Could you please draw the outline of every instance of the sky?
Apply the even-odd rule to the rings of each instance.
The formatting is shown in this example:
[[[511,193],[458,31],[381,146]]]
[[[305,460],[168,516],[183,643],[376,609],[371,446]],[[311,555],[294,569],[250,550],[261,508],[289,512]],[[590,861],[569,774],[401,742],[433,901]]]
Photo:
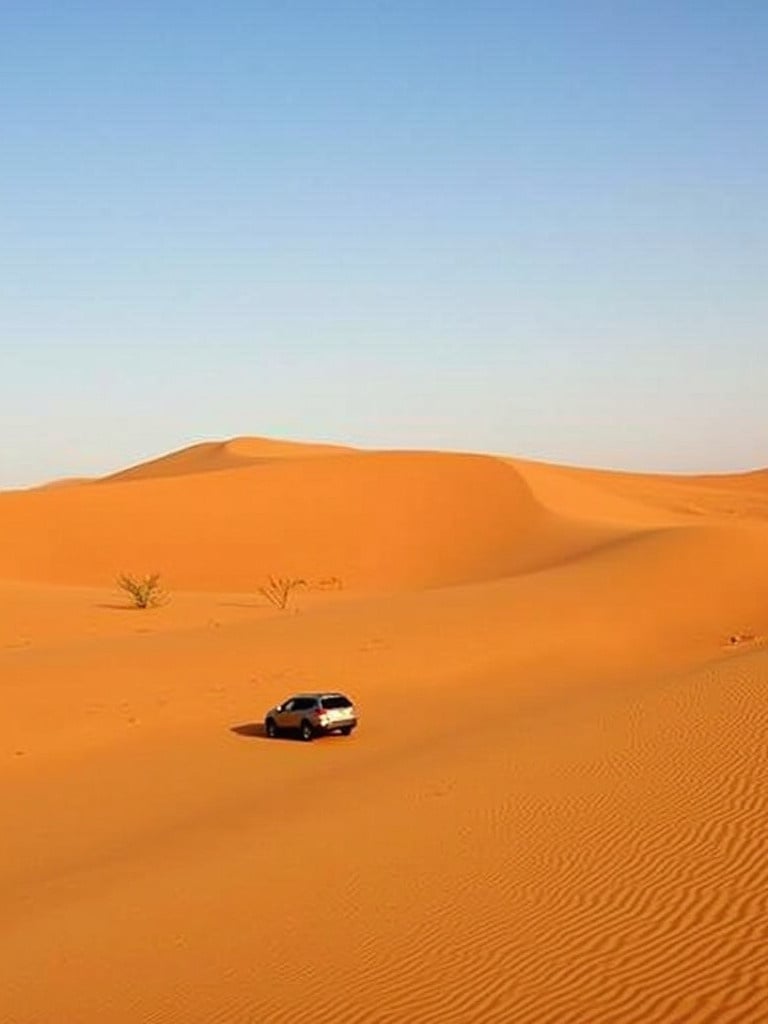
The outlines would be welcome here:
[[[26,0],[0,9],[0,487],[17,487],[66,476],[105,473],[197,441],[249,434],[380,447],[487,451],[573,464],[680,472],[741,470],[768,465],[768,5],[762,0],[530,0],[185,1]]]

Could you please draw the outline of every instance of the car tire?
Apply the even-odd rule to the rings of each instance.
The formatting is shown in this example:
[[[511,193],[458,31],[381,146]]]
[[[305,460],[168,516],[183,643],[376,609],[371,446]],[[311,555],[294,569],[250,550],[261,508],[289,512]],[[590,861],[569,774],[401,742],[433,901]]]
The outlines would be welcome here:
[[[306,719],[302,721],[299,732],[301,740],[305,742],[309,742],[313,740],[315,735],[315,731],[311,723]]]
[[[265,733],[268,738],[273,739],[277,737],[278,730],[274,719],[270,718],[266,720],[265,727]]]
[[[347,736],[351,735],[352,731],[352,727],[350,726],[345,726],[340,729],[340,731],[343,736]]]

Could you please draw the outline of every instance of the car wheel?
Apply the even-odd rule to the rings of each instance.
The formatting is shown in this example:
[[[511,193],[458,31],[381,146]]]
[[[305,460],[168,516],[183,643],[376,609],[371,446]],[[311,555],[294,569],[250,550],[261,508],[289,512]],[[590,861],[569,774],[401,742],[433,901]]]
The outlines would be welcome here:
[[[314,738],[314,730],[312,724],[306,719],[301,723],[300,732],[301,741],[308,742]]]
[[[342,727],[340,731],[343,736],[348,736],[350,735],[352,731],[352,727],[350,726],[344,726],[346,727]]]
[[[271,739],[275,738],[277,735],[277,729],[275,721],[272,718],[268,718],[265,724],[265,732],[267,737]]]

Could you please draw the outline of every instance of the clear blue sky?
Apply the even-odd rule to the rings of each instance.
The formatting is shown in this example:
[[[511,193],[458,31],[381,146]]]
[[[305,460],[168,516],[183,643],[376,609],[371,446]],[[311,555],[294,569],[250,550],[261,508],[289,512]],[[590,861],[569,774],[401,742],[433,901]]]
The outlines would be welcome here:
[[[220,1],[28,2],[2,5],[0,33],[0,486],[18,486],[58,476],[104,472],[197,440],[247,433],[378,446],[486,450],[582,464],[680,470],[744,468],[768,464],[768,4],[761,0],[559,0]]]

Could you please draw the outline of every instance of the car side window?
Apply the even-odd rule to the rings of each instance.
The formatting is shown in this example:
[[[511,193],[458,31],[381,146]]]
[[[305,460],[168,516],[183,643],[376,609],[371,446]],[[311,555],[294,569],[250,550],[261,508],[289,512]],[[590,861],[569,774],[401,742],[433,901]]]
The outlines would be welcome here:
[[[312,698],[300,698],[295,701],[293,710],[300,711],[308,710],[314,706],[315,702]]]
[[[346,696],[341,695],[340,695],[323,698],[321,702],[323,708],[328,709],[344,709],[353,707],[351,702]]]
[[[297,702],[295,699],[291,699],[282,704],[282,711],[292,711],[297,709],[296,706]]]

